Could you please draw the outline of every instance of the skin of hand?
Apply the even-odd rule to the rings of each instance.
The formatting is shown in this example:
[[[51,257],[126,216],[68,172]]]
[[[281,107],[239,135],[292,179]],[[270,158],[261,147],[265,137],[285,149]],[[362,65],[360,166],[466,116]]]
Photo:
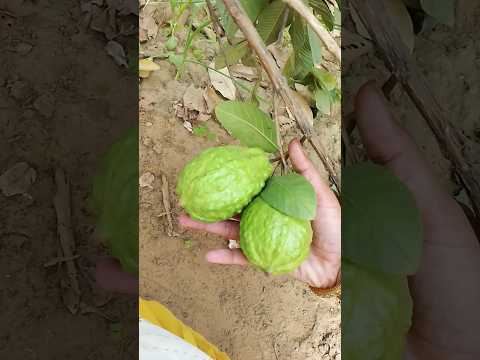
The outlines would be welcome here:
[[[358,92],[355,106],[357,125],[368,154],[371,160],[390,169],[412,192],[422,215],[424,228],[423,255],[419,271],[409,279],[410,292],[414,303],[414,311],[411,330],[407,339],[407,350],[406,359],[480,359],[480,336],[478,330],[480,323],[480,313],[478,309],[480,302],[480,243],[461,207],[438,182],[438,177],[434,173],[409,135],[396,123],[385,98],[373,83],[367,83]]]
[[[289,153],[292,164],[296,172],[303,176],[312,184],[317,196],[317,206],[316,217],[312,224],[314,234],[309,257],[291,274],[296,278],[315,288],[331,288],[339,281],[341,262],[341,208],[335,195],[326,183],[322,181],[319,174],[312,163],[305,154],[299,141],[294,139],[289,145]],[[195,221],[186,215],[182,213],[179,217],[179,223],[186,228],[204,231],[230,239],[239,240],[239,222],[231,220],[208,224]],[[240,249],[218,249],[207,252],[206,259],[209,263],[236,265],[248,265],[247,260]]]
[[[109,257],[97,261],[95,276],[97,285],[104,290],[117,293],[131,295],[138,295],[139,291],[139,278],[122,270],[120,262],[113,258]]]

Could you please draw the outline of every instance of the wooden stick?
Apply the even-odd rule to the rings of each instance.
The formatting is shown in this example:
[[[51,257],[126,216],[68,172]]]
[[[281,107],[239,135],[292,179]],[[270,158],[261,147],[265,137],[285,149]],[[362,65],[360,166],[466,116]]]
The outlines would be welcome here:
[[[273,98],[273,103],[274,117],[275,125],[276,129],[277,139],[280,155],[282,166],[282,167],[281,171],[282,175],[286,172],[288,168],[287,166],[283,148],[283,141],[282,136],[280,130],[279,118],[278,109],[277,93],[274,91]]]
[[[341,50],[339,46],[331,35],[320,22],[305,3],[301,0],[282,0],[298,13],[301,17],[305,19],[310,26],[327,48],[335,57],[340,63],[341,60]]]
[[[323,145],[315,140],[311,139],[313,130],[307,118],[296,103],[295,98],[286,80],[281,73],[276,62],[266,47],[252,22],[238,3],[238,0],[223,0],[226,8],[246,38],[250,45],[257,55],[263,67],[267,73],[273,85],[274,89],[278,92],[293,115],[303,135],[308,138],[329,174],[331,181],[338,187],[338,182],[334,164],[328,156]]]
[[[55,180],[57,188],[57,191],[54,197],[54,205],[57,217],[57,231],[63,254],[66,259],[66,263],[67,273],[70,279],[71,287],[76,295],[80,295],[80,291],[77,272],[74,260],[75,242],[72,226],[71,218],[70,185],[62,169],[57,169],[55,173]]]
[[[399,81],[429,125],[437,140],[443,153],[452,163],[455,170],[459,176],[472,202],[477,218],[480,214],[480,174],[466,160],[463,153],[463,148],[467,140],[463,134],[454,127],[449,119],[451,115],[442,108],[423,74],[419,69],[414,59],[403,42],[397,30],[393,27],[384,5],[381,1],[371,0],[350,0],[350,4],[356,8],[358,14],[375,42],[386,65]]]

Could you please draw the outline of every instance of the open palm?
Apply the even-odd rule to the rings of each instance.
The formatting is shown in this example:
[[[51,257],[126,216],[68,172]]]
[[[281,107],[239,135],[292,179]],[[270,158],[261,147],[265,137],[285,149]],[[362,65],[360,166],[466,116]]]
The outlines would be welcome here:
[[[313,164],[306,156],[299,141],[294,139],[289,145],[289,154],[294,169],[311,183],[315,190],[317,197],[317,208],[316,217],[312,224],[314,233],[309,256],[291,275],[313,287],[322,288],[329,288],[336,284],[339,276],[341,263],[341,208],[335,195],[328,186],[321,179]],[[195,221],[183,213],[179,218],[180,224],[187,228],[205,231],[230,239],[239,240],[239,222],[230,220],[209,224]],[[220,264],[248,265],[248,261],[240,249],[217,249],[208,252],[206,256],[208,262]]]

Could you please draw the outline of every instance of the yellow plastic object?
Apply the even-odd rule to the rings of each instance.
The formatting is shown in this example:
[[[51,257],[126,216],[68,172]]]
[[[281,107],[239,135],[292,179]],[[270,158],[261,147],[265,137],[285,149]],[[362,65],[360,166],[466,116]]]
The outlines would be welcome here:
[[[139,300],[139,317],[148,321],[153,324],[158,326],[183,339],[192,345],[196,347],[208,355],[214,360],[231,360],[226,353],[220,351],[216,346],[211,344],[202,336],[176,318],[171,312],[158,302],[145,300],[141,298]]]

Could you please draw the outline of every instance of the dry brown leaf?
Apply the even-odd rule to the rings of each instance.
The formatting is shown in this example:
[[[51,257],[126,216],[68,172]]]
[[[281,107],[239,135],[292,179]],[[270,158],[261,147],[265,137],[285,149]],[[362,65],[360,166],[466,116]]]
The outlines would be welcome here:
[[[258,78],[257,71],[255,68],[243,65],[244,64],[235,64],[230,67],[231,73],[232,76],[238,78],[242,78],[249,81],[252,81]]]
[[[146,188],[152,190],[153,188],[153,184],[155,180],[155,176],[153,173],[149,172],[146,172],[142,174],[139,179],[139,186],[142,188]]]
[[[289,53],[289,49],[287,47],[281,46],[275,43],[271,44],[267,48],[273,56],[281,70],[282,69],[283,69],[287,62],[290,55]]]
[[[230,77],[229,73],[228,68],[224,68],[216,71],[212,70],[215,66],[213,62],[210,66],[211,67],[208,71],[210,79],[212,85],[221,95],[227,99],[232,100],[236,100],[236,89],[234,84]]]
[[[142,12],[139,23],[140,23],[140,42],[144,42],[149,40],[151,39],[155,39],[157,35],[159,27],[153,16],[149,14],[145,14]]]
[[[296,91],[292,91],[292,94],[295,99],[296,104],[304,114],[310,126],[313,126],[313,113],[311,108],[306,99]],[[288,108],[289,114],[291,114],[291,113]],[[294,116],[289,116],[292,117]]]
[[[296,91],[303,97],[305,98],[310,106],[314,106],[315,104],[315,99],[313,94],[307,86],[300,84],[296,83],[295,86]]]
[[[122,45],[119,43],[115,41],[109,41],[105,47],[107,54],[111,56],[117,64],[117,65],[122,66],[128,67],[126,56],[125,52]]]
[[[222,100],[218,95],[214,89],[210,87],[206,87],[204,91],[203,95],[206,105],[208,114],[213,114],[216,107]]]
[[[151,75],[149,74],[153,71],[156,71],[160,69],[160,66],[153,61],[153,58],[145,58],[147,59],[143,59],[139,60],[139,76],[142,78],[147,78]]]
[[[194,110],[204,114],[207,110],[204,97],[203,98],[203,93],[202,89],[198,88],[192,83],[187,89],[183,97],[183,101],[184,107],[188,110]]]

